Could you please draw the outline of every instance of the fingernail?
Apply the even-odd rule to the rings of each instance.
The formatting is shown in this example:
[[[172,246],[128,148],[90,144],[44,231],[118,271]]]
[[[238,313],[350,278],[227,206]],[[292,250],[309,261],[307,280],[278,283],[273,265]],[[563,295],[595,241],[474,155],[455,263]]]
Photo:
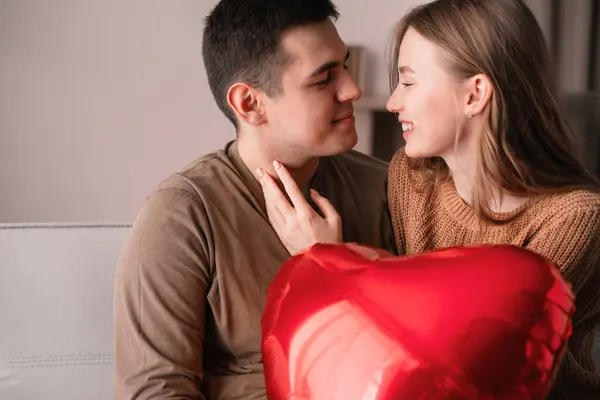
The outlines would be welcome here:
[[[311,188],[310,191],[311,195],[314,196],[319,196],[319,194],[316,190]]]
[[[264,177],[263,176],[263,172],[262,168],[257,168],[256,171],[256,175],[260,178]]]
[[[277,160],[273,161],[273,164],[276,169],[280,169],[281,165],[282,164],[278,161]]]

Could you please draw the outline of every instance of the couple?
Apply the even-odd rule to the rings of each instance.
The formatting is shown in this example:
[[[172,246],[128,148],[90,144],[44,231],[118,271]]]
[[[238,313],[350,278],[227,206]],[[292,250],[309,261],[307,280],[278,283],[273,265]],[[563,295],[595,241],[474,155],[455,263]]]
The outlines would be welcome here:
[[[265,384],[262,372],[260,321],[268,287],[281,264],[292,254],[317,242],[357,242],[404,255],[445,247],[478,243],[512,244],[533,250],[559,265],[577,297],[573,336],[550,399],[599,399],[600,385],[592,355],[594,329],[600,320],[600,196],[595,178],[586,171],[558,106],[545,41],[535,19],[522,0],[438,0],[413,9],[396,25],[391,74],[394,89],[386,108],[397,115],[407,141],[389,165],[351,150],[357,141],[352,104],[362,93],[345,69],[347,50],[333,23],[339,15],[330,0],[220,0],[205,21],[203,53],[210,88],[220,109],[234,125],[238,137],[222,150],[204,156],[162,182],[148,198],[136,220],[118,264],[115,291],[115,395],[117,399],[265,399]]]

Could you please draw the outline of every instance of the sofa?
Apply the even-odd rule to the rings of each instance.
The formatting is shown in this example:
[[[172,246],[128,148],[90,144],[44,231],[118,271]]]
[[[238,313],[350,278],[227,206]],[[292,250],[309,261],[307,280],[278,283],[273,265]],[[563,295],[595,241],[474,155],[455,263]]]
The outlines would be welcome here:
[[[36,399],[67,400],[112,400],[112,291],[114,271],[120,250],[130,226],[117,224],[68,224],[0,225],[0,400],[32,400]]]
[[[131,227],[125,224],[0,224],[0,400],[37,400],[41,399],[80,400],[107,400],[112,398],[112,290],[114,271],[121,247]],[[600,335],[596,342],[596,352],[600,360]]]

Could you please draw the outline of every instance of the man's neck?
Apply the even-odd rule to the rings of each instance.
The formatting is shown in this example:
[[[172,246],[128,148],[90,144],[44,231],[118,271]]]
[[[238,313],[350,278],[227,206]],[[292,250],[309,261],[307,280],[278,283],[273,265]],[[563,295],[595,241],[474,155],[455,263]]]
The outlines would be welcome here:
[[[310,184],[317,170],[319,162],[319,158],[307,159],[300,159],[296,156],[286,151],[275,146],[271,146],[249,137],[240,135],[236,141],[237,149],[241,159],[251,172],[255,174],[257,169],[261,168],[271,175],[275,179],[277,183],[281,185],[278,178],[273,165],[273,161],[277,160],[283,163],[303,193],[307,192]]]

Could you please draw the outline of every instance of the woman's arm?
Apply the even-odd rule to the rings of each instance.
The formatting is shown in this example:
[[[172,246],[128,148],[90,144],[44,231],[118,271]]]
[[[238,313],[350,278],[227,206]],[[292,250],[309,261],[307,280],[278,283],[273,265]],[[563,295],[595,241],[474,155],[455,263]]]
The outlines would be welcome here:
[[[596,364],[593,353],[593,340],[600,318],[600,204],[563,212],[541,227],[532,239],[525,247],[538,253],[559,266],[564,277],[571,284],[575,299],[576,310],[573,320],[573,333],[569,341],[569,347],[557,378],[555,387],[549,399],[597,399],[600,392],[600,378],[595,372]]]

